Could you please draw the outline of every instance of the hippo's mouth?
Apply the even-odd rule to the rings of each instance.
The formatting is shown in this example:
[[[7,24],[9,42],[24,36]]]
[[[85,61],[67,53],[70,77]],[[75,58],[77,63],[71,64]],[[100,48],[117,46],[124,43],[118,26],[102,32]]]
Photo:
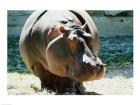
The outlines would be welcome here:
[[[94,58],[95,59],[91,58],[85,54],[83,56],[83,61],[84,63],[90,65],[87,67],[90,67],[90,71],[93,67],[96,71],[97,70],[101,69],[107,65],[103,64],[101,60],[99,59],[101,58],[96,57],[96,59]]]
[[[96,80],[102,78],[104,76],[106,67],[105,67],[106,65],[101,62],[103,61],[99,60],[101,59],[97,57],[96,60],[94,60],[89,57],[85,54],[83,56],[83,62],[79,64],[75,63],[76,64],[69,65],[68,72],[69,70],[69,77],[71,77],[71,78],[81,82],[86,81]]]

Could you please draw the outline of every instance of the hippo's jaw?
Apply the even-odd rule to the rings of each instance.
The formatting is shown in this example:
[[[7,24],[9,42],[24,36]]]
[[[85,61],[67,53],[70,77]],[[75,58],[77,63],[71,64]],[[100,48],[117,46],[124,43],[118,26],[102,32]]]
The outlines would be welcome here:
[[[104,77],[106,68],[104,64],[103,64],[99,58],[98,59],[97,57],[98,61],[91,61],[90,59],[86,59],[86,61],[81,63],[82,64],[77,64],[77,63],[70,65],[69,64],[68,72],[69,70],[69,75],[67,75],[71,78],[81,82],[95,80],[97,80]]]

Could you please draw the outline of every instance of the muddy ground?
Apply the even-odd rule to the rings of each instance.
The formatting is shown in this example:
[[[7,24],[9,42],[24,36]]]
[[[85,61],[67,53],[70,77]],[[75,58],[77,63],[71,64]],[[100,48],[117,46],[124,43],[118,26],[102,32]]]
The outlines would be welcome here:
[[[133,93],[133,37],[131,36],[114,36],[116,37],[102,38],[101,37],[100,51],[99,55],[102,60],[106,65],[107,63],[107,69],[106,73],[105,78],[99,80],[87,82],[83,83],[86,88],[87,92],[89,92],[89,94],[94,92],[99,94],[108,95],[132,95]],[[35,94],[45,95],[52,94],[56,94],[56,92],[53,92],[46,89],[46,90],[41,91],[40,84],[40,82],[38,78],[29,73],[22,60],[19,53],[18,44],[19,37],[8,37],[8,79],[7,84],[8,94],[21,95],[28,94],[37,95]]]

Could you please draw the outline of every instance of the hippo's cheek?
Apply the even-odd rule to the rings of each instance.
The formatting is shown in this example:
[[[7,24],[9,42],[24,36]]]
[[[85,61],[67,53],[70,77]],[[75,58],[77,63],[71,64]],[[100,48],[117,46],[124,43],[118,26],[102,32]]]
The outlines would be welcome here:
[[[105,75],[106,67],[103,67],[97,71],[97,78],[95,79],[100,79],[104,77]]]

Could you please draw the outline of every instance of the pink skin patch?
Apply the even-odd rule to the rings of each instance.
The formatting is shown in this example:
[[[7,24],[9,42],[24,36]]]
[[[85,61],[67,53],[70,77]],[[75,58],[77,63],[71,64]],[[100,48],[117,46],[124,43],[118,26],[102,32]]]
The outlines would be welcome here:
[[[51,29],[53,28],[49,29],[48,34],[49,35],[52,33],[53,29]]]

